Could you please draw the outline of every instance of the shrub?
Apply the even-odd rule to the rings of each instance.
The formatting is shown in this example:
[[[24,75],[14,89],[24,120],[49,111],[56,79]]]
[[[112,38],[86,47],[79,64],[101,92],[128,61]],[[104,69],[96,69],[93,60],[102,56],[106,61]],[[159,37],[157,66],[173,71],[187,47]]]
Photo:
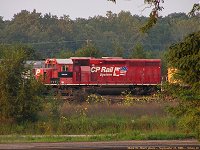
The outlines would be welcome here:
[[[1,61],[0,66],[0,77],[1,75],[0,82],[0,120],[10,119],[14,121],[21,122],[29,120],[33,121],[37,119],[37,112],[41,110],[42,108],[42,97],[41,95],[43,87],[40,83],[35,80],[33,74],[27,75],[28,70],[29,71],[29,73],[31,68],[25,66],[26,59],[30,56],[28,56],[27,48],[23,46],[0,46],[0,49],[2,53]]]

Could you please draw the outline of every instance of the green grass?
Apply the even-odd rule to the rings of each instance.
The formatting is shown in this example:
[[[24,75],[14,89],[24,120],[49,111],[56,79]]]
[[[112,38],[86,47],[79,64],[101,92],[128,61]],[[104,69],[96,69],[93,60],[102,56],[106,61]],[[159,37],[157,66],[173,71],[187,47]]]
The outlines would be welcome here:
[[[132,106],[116,105],[72,105],[67,103],[63,103],[65,104],[54,106],[58,109],[55,109],[53,105],[48,104],[44,111],[40,113],[40,117],[38,121],[33,123],[29,122],[18,124],[11,122],[0,122],[0,143],[27,142],[53,142],[76,141],[100,141],[123,140],[152,140],[183,139],[193,138],[195,137],[193,133],[188,134],[188,133],[181,130],[177,124],[178,120],[165,112],[165,106],[162,104],[153,103],[143,104],[142,105],[138,104]],[[67,136],[69,135],[91,135],[89,136]]]
[[[177,119],[169,117],[153,116],[147,116],[145,115],[140,117],[134,116],[130,118],[115,115],[105,116],[79,116],[76,115],[68,117],[62,117],[55,119],[40,121],[34,123],[12,124],[0,124],[0,134],[3,135],[17,134],[28,135],[32,134],[37,135],[72,134],[110,134],[127,132],[136,131],[162,131],[160,132],[180,131],[176,125]]]
[[[94,135],[76,136],[72,135],[74,136],[67,135],[69,136],[61,135],[48,135],[41,136],[37,135],[6,135],[0,136],[0,143],[18,143],[27,142],[25,143],[32,142],[80,142],[93,141],[91,142],[98,141],[107,141],[130,140],[175,140],[180,139],[178,140],[185,139],[194,138],[194,135],[192,134],[175,133],[170,132],[164,133],[153,133],[155,132],[144,133],[137,131],[134,132],[126,133],[111,134],[103,135]]]

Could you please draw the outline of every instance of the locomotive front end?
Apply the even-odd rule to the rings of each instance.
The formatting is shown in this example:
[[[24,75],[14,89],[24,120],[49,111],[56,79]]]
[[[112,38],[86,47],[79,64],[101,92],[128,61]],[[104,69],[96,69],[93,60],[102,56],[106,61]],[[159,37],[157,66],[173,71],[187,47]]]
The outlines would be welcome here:
[[[52,69],[50,68],[46,69],[48,68],[35,68],[35,78],[45,84],[49,84],[50,82],[52,71]]]
[[[45,67],[43,68],[36,68],[35,71],[35,76],[37,80],[41,80],[45,85],[67,85],[72,84],[73,80],[73,63],[71,59],[56,59],[52,58],[54,59],[46,59],[45,63]]]

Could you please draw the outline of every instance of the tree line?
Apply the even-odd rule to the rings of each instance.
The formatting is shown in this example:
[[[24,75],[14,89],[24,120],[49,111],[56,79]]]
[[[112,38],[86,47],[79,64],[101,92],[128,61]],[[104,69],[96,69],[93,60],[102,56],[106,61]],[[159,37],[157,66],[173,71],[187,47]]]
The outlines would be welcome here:
[[[148,17],[133,15],[129,12],[122,11],[117,14],[110,11],[107,12],[106,16],[95,16],[87,19],[79,18],[72,20],[69,16],[65,15],[59,18],[55,15],[50,14],[50,13],[43,15],[35,10],[31,12],[23,9],[22,11],[14,15],[11,20],[3,20],[3,17],[0,17],[0,43],[8,44],[19,43],[26,43],[35,49],[38,54],[37,58],[55,57],[60,57],[63,52],[72,53],[76,53],[76,51],[86,46],[91,45],[100,51],[99,56],[115,56],[132,57],[131,55],[137,52],[133,50],[139,48],[148,53],[146,57],[159,58],[158,51],[164,51],[173,43],[175,43],[181,40],[188,34],[200,30],[200,22],[199,15],[193,17],[189,17],[183,13],[177,13],[171,14],[165,17],[160,17],[158,21],[148,32],[144,33],[140,32],[141,27],[148,21]]]

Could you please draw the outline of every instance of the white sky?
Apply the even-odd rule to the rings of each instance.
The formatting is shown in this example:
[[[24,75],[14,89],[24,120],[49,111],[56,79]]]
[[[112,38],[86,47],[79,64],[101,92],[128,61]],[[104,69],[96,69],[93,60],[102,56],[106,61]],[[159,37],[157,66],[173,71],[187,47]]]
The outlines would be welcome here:
[[[34,11],[32,9],[36,9],[37,12],[41,12],[42,14],[49,13],[49,11],[52,15],[56,15],[59,17],[65,15],[69,15],[71,19],[82,18],[86,18],[96,16],[98,15],[105,16],[107,11],[111,11],[114,13],[118,13],[122,10],[126,11],[130,11],[133,15],[135,14],[139,15],[148,16],[150,11],[150,9],[146,9],[142,11],[146,6],[145,4],[144,6],[144,0],[117,0],[117,4],[115,4],[109,1],[105,0],[0,0],[0,16],[2,16],[4,20],[9,20],[14,17],[13,16],[13,15],[18,13],[22,10]],[[183,12],[188,13],[191,9],[194,3],[198,3],[200,1],[198,0],[165,0],[165,3],[163,4],[164,8],[160,15],[165,16],[171,13],[177,12]]]

